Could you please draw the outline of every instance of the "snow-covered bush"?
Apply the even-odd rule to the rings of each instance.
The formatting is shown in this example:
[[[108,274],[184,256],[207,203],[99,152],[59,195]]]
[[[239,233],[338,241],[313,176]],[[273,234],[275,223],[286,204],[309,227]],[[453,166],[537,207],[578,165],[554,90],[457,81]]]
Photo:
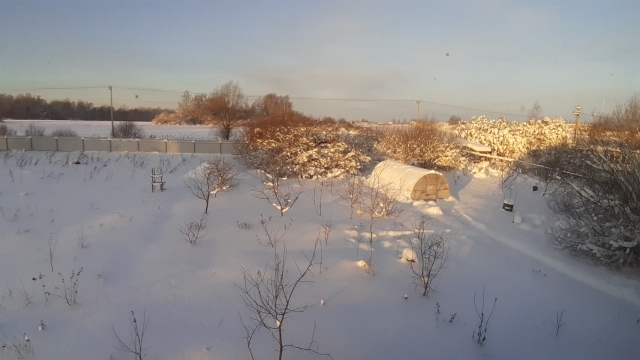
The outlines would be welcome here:
[[[161,125],[165,124],[170,125],[180,125],[184,124],[184,122],[176,112],[167,111],[163,111],[154,118],[151,123],[155,125]]]
[[[378,144],[378,149],[389,158],[404,163],[431,169],[446,170],[452,169],[458,167],[460,163],[460,152],[455,133],[450,132],[443,128],[442,124],[434,122],[421,122],[411,125],[396,127],[389,130],[384,134],[381,140]]]
[[[570,133],[563,118],[554,118],[534,119],[521,123],[508,121],[504,119],[487,119],[484,115],[477,118],[474,117],[467,121],[462,121],[454,130],[462,139],[477,142],[491,147],[495,155],[515,158],[519,158],[533,150],[547,148],[568,142],[570,138]]]
[[[278,166],[283,176],[294,176],[300,178],[341,178],[346,174],[358,172],[371,159],[367,154],[369,143],[358,136],[368,133],[360,128],[346,128],[336,124],[316,121],[300,115],[294,114],[287,119],[281,116],[277,116],[255,120],[248,124],[245,137],[245,144],[241,154],[242,160],[250,167],[265,171],[273,168],[274,164]]]
[[[562,217],[552,230],[556,243],[577,253],[589,254],[600,262],[616,267],[640,267],[640,153],[624,145],[614,148],[610,146],[604,147],[601,141],[590,140],[574,151],[573,157],[565,163],[577,163],[581,166],[566,167],[571,171],[558,171],[554,183],[556,187],[550,203],[551,208]]]

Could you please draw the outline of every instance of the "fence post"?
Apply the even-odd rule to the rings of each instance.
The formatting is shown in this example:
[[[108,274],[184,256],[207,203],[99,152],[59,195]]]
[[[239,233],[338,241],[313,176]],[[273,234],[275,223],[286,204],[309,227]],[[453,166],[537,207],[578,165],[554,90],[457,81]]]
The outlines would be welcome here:
[[[55,137],[56,147],[56,152],[57,152],[59,151],[58,138],[59,137]]]

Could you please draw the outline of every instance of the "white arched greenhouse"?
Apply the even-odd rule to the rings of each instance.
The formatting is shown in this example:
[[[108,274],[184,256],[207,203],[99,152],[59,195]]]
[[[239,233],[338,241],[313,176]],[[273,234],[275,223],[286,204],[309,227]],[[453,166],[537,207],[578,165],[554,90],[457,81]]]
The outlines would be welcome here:
[[[402,197],[413,200],[427,200],[446,199],[450,197],[450,189],[449,184],[445,177],[437,171],[425,169],[405,164],[390,160],[386,160],[379,163],[374,169],[370,178],[370,182],[388,188]]]

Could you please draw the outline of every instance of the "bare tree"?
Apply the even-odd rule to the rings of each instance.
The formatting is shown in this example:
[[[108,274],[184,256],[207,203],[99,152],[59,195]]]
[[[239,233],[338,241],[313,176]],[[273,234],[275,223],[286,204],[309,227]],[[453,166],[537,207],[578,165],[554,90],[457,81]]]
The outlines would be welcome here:
[[[362,199],[364,184],[362,178],[354,174],[350,174],[339,184],[337,195],[343,200],[349,204],[350,210],[350,219],[354,218],[353,217],[353,213],[354,209],[361,203]]]
[[[207,115],[208,99],[207,94],[199,94],[193,95],[188,91],[184,91],[181,100],[178,104],[178,108],[176,111],[178,118],[182,121],[188,124],[201,124],[209,120]]]
[[[223,158],[218,158],[214,160],[206,162],[190,173],[185,181],[185,183],[194,196],[205,201],[206,205],[204,214],[208,214],[208,208],[211,195],[215,198],[218,192],[227,191],[234,189],[238,186],[238,180],[239,174],[232,163],[224,160]]]
[[[293,106],[288,96],[279,96],[274,93],[270,93],[257,99],[256,99],[252,105],[252,110],[255,115],[259,117],[281,116],[284,117],[293,110]]]
[[[264,268],[254,275],[245,268],[241,268],[245,284],[237,286],[242,290],[242,298],[249,311],[248,319],[250,320],[250,324],[245,324],[241,317],[242,324],[246,332],[247,345],[252,359],[254,359],[253,349],[251,344],[253,337],[259,329],[266,329],[278,343],[278,359],[281,360],[285,351],[291,349],[296,349],[330,357],[330,354],[319,352],[317,345],[314,349],[314,335],[312,335],[311,340],[308,346],[300,346],[287,342],[284,337],[285,333],[284,329],[285,323],[293,314],[304,312],[310,305],[306,304],[298,306],[293,303],[293,297],[300,284],[306,282],[305,278],[309,274],[314,263],[318,240],[317,238],[314,250],[310,257],[302,268],[298,267],[298,275],[291,277],[286,266],[287,254],[286,244],[282,246],[282,252],[275,251],[272,265],[268,261]]]
[[[542,108],[538,101],[535,101],[530,109],[528,110],[527,115],[528,119],[531,119],[536,120],[540,118],[542,112]]]
[[[284,179],[279,176],[280,172],[278,171],[273,171],[273,176],[263,171],[260,175],[260,178],[263,184],[263,188],[254,187],[253,192],[255,197],[266,200],[280,211],[281,217],[293,206],[303,191],[302,187],[295,189],[289,184],[282,183]]]
[[[417,252],[417,263],[409,262],[413,275],[414,282],[416,289],[420,288],[422,291],[422,296],[428,297],[430,291],[434,290],[434,281],[444,266],[450,251],[450,247],[448,239],[441,235],[437,234],[429,234],[430,229],[430,217],[423,215],[419,223],[415,224],[413,229],[414,237],[411,242],[412,249]]]
[[[209,114],[220,128],[220,134],[223,140],[229,140],[231,136],[232,131],[242,119],[248,108],[246,98],[242,90],[237,83],[231,81],[224,84],[210,94],[208,101],[208,110]]]

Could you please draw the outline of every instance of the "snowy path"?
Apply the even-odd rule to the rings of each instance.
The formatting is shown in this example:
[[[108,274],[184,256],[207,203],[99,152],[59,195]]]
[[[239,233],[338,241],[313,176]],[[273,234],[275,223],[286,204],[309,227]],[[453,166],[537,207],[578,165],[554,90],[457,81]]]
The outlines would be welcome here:
[[[527,213],[533,209],[542,209],[549,210],[535,203],[545,202],[538,192],[533,192],[529,190],[531,186],[530,182],[518,183],[520,198],[517,205],[524,206],[524,217],[531,219],[537,218],[529,224],[516,224],[511,221],[515,214],[507,212],[501,209],[502,195],[494,191],[489,193],[483,197],[474,197],[477,202],[470,205],[455,199],[446,202],[453,202],[453,207],[449,204],[441,204],[446,216],[439,219],[454,228],[462,224],[468,225],[484,235],[538,261],[545,266],[554,270],[574,280],[589,286],[597,290],[640,307],[640,285],[637,280],[628,279],[621,275],[612,277],[607,270],[604,274],[596,268],[574,257],[569,257],[567,252],[559,249],[556,255],[548,249],[553,247],[547,234],[541,233],[540,229],[546,229],[552,225],[550,221],[542,222],[536,219],[545,219],[553,214],[545,214]],[[495,182],[488,179],[474,179],[475,186],[485,186],[488,190],[496,186]],[[525,242],[520,239],[529,239],[533,237],[542,238],[537,242]],[[516,208],[520,216],[522,210]],[[523,237],[522,232],[528,233]]]

